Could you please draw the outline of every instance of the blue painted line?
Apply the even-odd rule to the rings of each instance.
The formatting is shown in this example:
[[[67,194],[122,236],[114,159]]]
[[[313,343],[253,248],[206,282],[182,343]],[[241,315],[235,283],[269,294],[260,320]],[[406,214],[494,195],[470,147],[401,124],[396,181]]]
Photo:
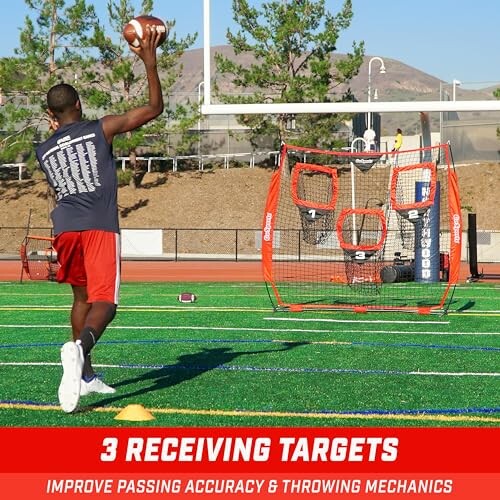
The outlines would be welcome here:
[[[0,345],[0,349],[6,349],[27,348],[51,347],[57,347],[55,346],[61,347],[63,344],[59,342],[40,342],[42,343],[38,343],[16,344],[4,344]]]
[[[33,406],[38,407],[36,406],[47,407],[51,407],[55,405],[59,406],[59,403],[49,402],[40,402],[29,400],[0,400],[0,405],[16,405],[20,404],[29,406]]]
[[[478,414],[495,414],[500,413],[500,407],[471,407],[467,408],[445,408],[399,409],[379,409],[357,410],[347,410],[343,411],[335,410],[287,410],[306,415],[309,414],[319,414],[358,415],[379,416],[388,415],[455,415]],[[0,400],[0,405],[23,405],[37,407],[46,407],[59,406],[58,403],[37,402],[29,400]],[[244,412],[249,410],[239,409],[238,411]],[[261,410],[265,413],[267,410]]]
[[[99,345],[112,345],[135,344],[142,345],[153,344],[191,343],[198,344],[289,344],[300,343],[304,345],[309,345],[307,340],[302,342],[277,339],[257,339],[253,340],[243,339],[165,339],[131,340],[127,340],[107,340],[99,341]],[[332,345],[339,347],[359,346],[364,347],[412,348],[429,349],[438,349],[473,351],[499,352],[500,348],[495,347],[481,346],[444,345],[434,344],[400,343],[366,342],[352,341],[332,341]],[[31,348],[62,346],[62,342],[40,342],[36,343],[0,344],[0,349]],[[311,341],[310,344],[315,344],[315,341]],[[329,341],[316,341],[319,343]]]
[[[458,346],[448,345],[430,344],[404,343],[393,343],[393,344],[378,342],[351,342],[352,346],[353,345],[380,347],[411,347],[429,349],[440,349],[463,350],[468,350],[475,351],[473,350],[486,351],[500,351],[500,348],[494,347],[467,346],[463,346],[457,345]]]

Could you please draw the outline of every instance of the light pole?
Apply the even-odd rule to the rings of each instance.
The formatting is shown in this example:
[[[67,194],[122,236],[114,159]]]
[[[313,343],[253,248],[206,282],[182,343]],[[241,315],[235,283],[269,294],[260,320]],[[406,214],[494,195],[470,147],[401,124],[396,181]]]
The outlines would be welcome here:
[[[204,85],[204,81],[200,81],[198,85],[198,124],[197,128],[198,134],[198,152],[199,170],[202,170],[201,146],[201,103],[202,101],[201,90]]]
[[[452,86],[452,100],[455,101],[456,101],[456,87],[461,85],[461,81],[457,80],[458,79],[453,79]]]
[[[449,121],[449,112],[445,112],[441,111],[440,114],[440,143],[443,144],[444,122],[445,120]],[[450,101],[450,93],[446,90],[445,86],[449,86],[449,84],[447,83],[440,82],[440,87],[439,91],[440,95],[440,101]]]
[[[368,69],[368,103],[372,102],[371,101],[371,69],[372,63],[377,60],[380,64],[380,71],[379,69],[380,74],[385,74],[386,70],[383,59],[379,57],[375,56],[377,57],[373,57],[369,60]],[[368,112],[368,119],[367,128],[370,129],[372,128],[371,117],[371,112]]]
[[[439,141],[441,145],[443,143],[442,138],[443,140],[443,112],[441,111],[439,115]],[[442,99],[442,89],[443,91],[442,85],[442,81],[440,81],[439,84],[439,100],[441,103]]]

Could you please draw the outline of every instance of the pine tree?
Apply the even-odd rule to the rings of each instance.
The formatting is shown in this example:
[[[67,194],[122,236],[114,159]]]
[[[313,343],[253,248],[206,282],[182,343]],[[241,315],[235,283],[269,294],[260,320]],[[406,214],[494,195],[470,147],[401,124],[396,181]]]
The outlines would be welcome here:
[[[104,28],[98,27],[92,40],[93,44],[99,49],[99,55],[94,64],[82,72],[82,94],[93,109],[98,110],[105,109],[107,113],[121,113],[133,107],[143,104],[146,98],[146,82],[141,61],[129,48],[121,34],[123,27],[131,19],[141,14],[151,14],[154,10],[153,0],[142,0],[140,11],[136,11],[130,0],[122,0],[118,3],[109,0],[107,6],[108,14],[112,30],[119,35],[114,43],[105,33]],[[162,83],[165,105],[164,113],[153,121],[138,129],[117,137],[114,142],[115,153],[130,157],[130,167],[133,173],[131,185],[136,187],[140,185],[145,172],[136,160],[139,147],[147,145],[150,150],[164,151],[170,148],[169,140],[172,133],[181,137],[173,147],[175,153],[183,153],[196,138],[187,132],[198,120],[198,107],[196,103],[176,105],[170,98],[173,86],[180,75],[179,60],[183,53],[195,40],[196,34],[178,40],[173,30],[176,21],[166,21],[169,34],[158,50],[158,69]]]
[[[4,130],[4,136],[0,138],[0,161],[14,161],[21,158],[35,168],[34,144],[48,135],[48,116],[46,112],[46,92],[54,84],[64,82],[72,84],[80,94],[85,118],[95,118],[106,114],[121,113],[144,102],[146,98],[146,80],[141,61],[129,48],[122,35],[123,26],[135,16],[154,12],[153,0],[142,0],[138,10],[131,0],[108,1],[107,8],[111,33],[107,32],[97,17],[94,7],[83,0],[75,0],[70,4],[65,0],[24,0],[34,14],[26,18],[20,37],[20,45],[14,57],[0,59],[0,79],[4,97],[0,112],[0,130]],[[169,94],[181,71],[179,60],[184,51],[193,43],[197,35],[189,35],[179,41],[172,31],[176,21],[166,21],[171,34],[158,50],[158,67],[167,104],[163,115],[140,129],[118,137],[114,141],[115,152],[131,157],[133,186],[139,185],[144,173],[135,160],[138,147],[147,144],[151,148],[164,152],[172,132],[181,136],[176,146],[182,153],[195,138],[187,132],[198,120],[198,103],[170,106]]]
[[[352,53],[333,59],[333,55],[341,32],[349,27],[353,16],[352,0],[345,0],[340,11],[335,15],[325,9],[325,0],[276,0],[263,2],[260,8],[252,7],[247,0],[233,0],[233,18],[240,28],[235,34],[228,29],[227,38],[237,57],[244,53],[251,53],[254,60],[248,67],[220,54],[216,55],[217,70],[223,75],[228,75],[238,91],[244,91],[246,95],[218,95],[222,101],[228,103],[254,103],[327,102],[353,100],[347,84],[358,72],[363,60],[365,42],[353,43]],[[295,144],[306,146],[331,147],[335,146],[334,132],[345,117],[340,115],[325,114],[301,116],[282,115],[275,117],[269,115],[241,116],[238,120],[252,129],[255,141],[261,135],[274,136],[276,145],[281,141],[293,140]],[[295,124],[295,130],[290,130],[291,124]]]
[[[33,143],[43,137],[43,131],[48,129],[48,117],[46,113],[46,91],[58,81],[70,79],[75,68],[80,66],[86,58],[91,44],[90,38],[97,19],[93,6],[87,4],[85,0],[74,0],[70,5],[64,0],[25,0],[26,4],[34,13],[33,17],[27,16],[20,34],[20,41],[14,57],[0,59],[0,77],[3,95],[3,104],[0,108],[0,128],[4,133],[0,141],[0,161],[26,160],[32,169],[36,165]]]

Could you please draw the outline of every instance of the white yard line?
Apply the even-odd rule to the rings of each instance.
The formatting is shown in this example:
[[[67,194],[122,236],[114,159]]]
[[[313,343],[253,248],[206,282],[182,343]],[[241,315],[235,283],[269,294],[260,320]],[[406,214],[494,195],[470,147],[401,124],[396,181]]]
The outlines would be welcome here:
[[[309,322],[319,322],[342,323],[355,323],[378,324],[424,324],[447,325],[451,322],[448,321],[419,321],[397,320],[360,320],[356,319],[350,320],[346,320],[326,318],[308,318],[276,317],[265,317],[264,320],[277,321],[286,321]]]
[[[456,377],[465,377],[469,376],[476,377],[499,377],[500,373],[492,372],[440,372],[432,371],[428,372],[422,371],[405,371],[387,370],[341,369],[338,370],[332,369],[332,373],[343,372],[352,372],[358,374],[364,374],[373,375],[375,371],[385,375],[396,375],[433,376]],[[149,366],[145,365],[131,365],[109,364],[94,364],[93,366],[100,368],[135,369],[145,370],[150,369],[161,369],[156,365]],[[55,366],[60,367],[60,363],[46,362],[0,362],[0,366]],[[315,373],[305,369],[304,374]],[[322,374],[328,372],[328,370],[320,370]],[[289,371],[302,371],[300,369]],[[267,371],[264,367],[262,370]]]

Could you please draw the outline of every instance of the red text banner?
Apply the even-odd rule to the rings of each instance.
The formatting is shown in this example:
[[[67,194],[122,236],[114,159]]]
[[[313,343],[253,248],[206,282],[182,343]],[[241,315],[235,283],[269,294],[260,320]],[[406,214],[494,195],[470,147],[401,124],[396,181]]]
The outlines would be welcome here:
[[[500,489],[500,467],[494,457],[500,445],[499,430],[492,428],[118,428],[1,428],[0,433],[3,455],[0,483],[1,497],[34,499],[56,497],[115,498],[132,497],[163,498],[167,495],[176,498],[247,498],[257,495],[263,498],[381,498],[414,498],[438,496],[455,499],[494,498]]]

